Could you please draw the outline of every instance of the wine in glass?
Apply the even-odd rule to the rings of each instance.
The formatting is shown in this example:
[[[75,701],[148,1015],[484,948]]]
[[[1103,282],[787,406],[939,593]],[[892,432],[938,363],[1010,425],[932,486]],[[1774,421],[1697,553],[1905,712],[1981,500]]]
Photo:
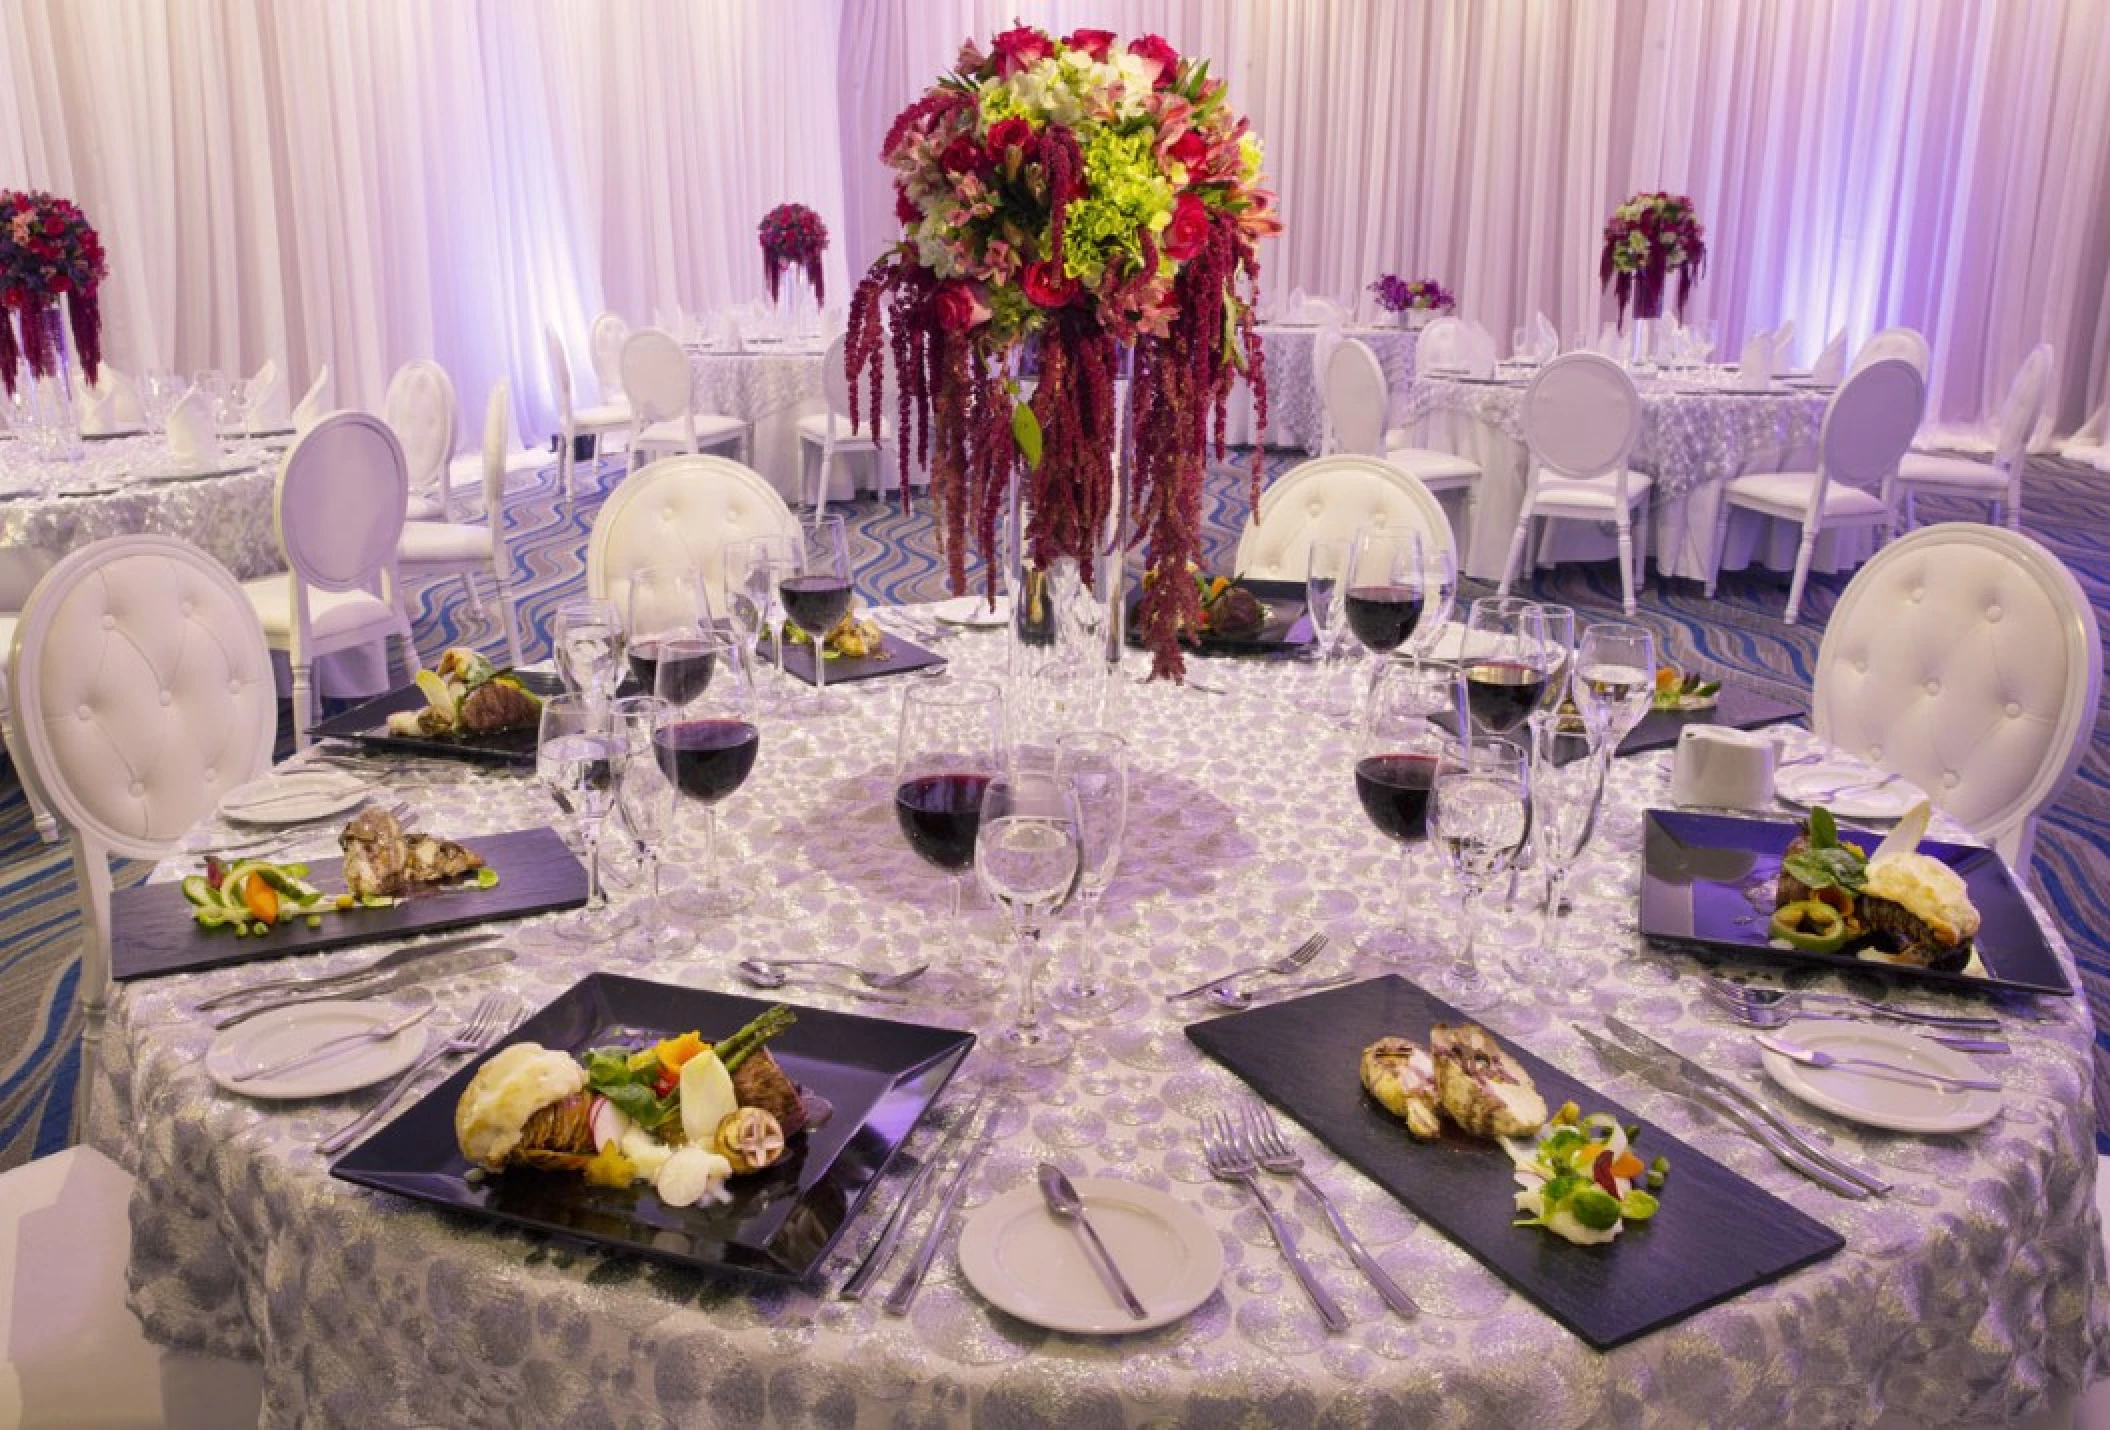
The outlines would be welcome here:
[[[612,698],[622,679],[624,636],[622,615],[613,602],[604,599],[584,598],[561,604],[555,616],[553,655],[567,692],[604,702]]]
[[[699,635],[665,637],[659,641],[655,693],[668,708],[653,737],[661,768],[681,797],[702,810],[703,864],[701,881],[671,896],[670,905],[685,915],[712,919],[735,913],[751,904],[754,891],[741,880],[726,881],[721,872],[717,807],[744,784],[755,764],[760,744],[749,656],[729,634],[714,627]],[[695,671],[714,672],[699,683]]]
[[[962,908],[965,879],[973,864],[984,791],[1004,763],[1004,708],[1000,688],[991,681],[950,680],[936,683],[917,682],[904,688],[894,774],[896,819],[910,847],[923,860],[950,875],[950,928],[955,942],[965,949]],[[964,956],[955,960],[954,976],[966,996],[985,996],[1002,986],[1003,967],[990,958],[970,965]]]
[[[842,517],[830,515],[803,526],[795,546],[795,566],[779,579],[778,592],[787,616],[812,641],[815,695],[808,707],[818,713],[833,713],[846,707],[839,701],[829,702],[826,692],[825,638],[850,609],[852,596],[847,540]]]
[[[1119,865],[1126,822],[1130,787],[1130,762],[1127,742],[1117,735],[1096,731],[1074,731],[1058,737],[1054,775],[1069,783],[1078,813],[1083,859],[1078,892],[1084,914],[1073,972],[1051,985],[1047,999],[1051,1007],[1071,1016],[1099,1022],[1132,1007],[1137,990],[1113,983],[1104,976],[1097,944],[1098,906]]]
[[[1467,705],[1477,734],[1506,735],[1516,730],[1540,706],[1550,681],[1555,655],[1548,640],[1542,610],[1535,604],[1512,596],[1476,599],[1468,615],[1462,670]]]
[[[1603,794],[1607,760],[1606,748],[1588,726],[1564,725],[1556,713],[1541,712],[1530,719],[1531,753],[1530,786],[1532,850],[1546,875],[1546,899],[1536,953],[1518,960],[1511,972],[1532,976],[1544,998],[1575,1003],[1585,997],[1572,970],[1559,959],[1559,938],[1568,874],[1593,833]]]
[[[1364,527],[1355,537],[1349,553],[1346,579],[1342,584],[1343,613],[1348,627],[1367,651],[1380,655],[1396,650],[1414,634],[1423,616],[1426,593],[1423,581],[1423,541],[1420,532]]]
[[[1529,759],[1522,747],[1494,738],[1459,748],[1456,759],[1439,767],[1429,808],[1430,831],[1441,853],[1464,885],[1460,919],[1462,926],[1458,951],[1435,979],[1435,992],[1464,1011],[1484,1010],[1494,1001],[1494,989],[1476,964],[1474,953],[1480,903],[1492,878],[1508,869],[1530,835]]]
[[[635,841],[646,870],[644,905],[637,927],[623,937],[621,949],[634,957],[648,959],[680,950],[690,943],[690,935],[666,919],[662,885],[663,849],[674,821],[675,790],[657,755],[658,734],[678,717],[673,707],[656,695],[643,695],[618,699],[613,708],[614,729],[622,741],[622,752],[615,776],[616,794],[615,813]]]
[[[1019,969],[1019,999],[1011,1022],[997,1034],[997,1046],[1016,1063],[1035,1065],[1062,1061],[1071,1051],[1067,1033],[1041,1018],[1034,992],[1042,955],[1041,925],[1068,902],[1079,882],[1083,860],[1078,814],[1070,786],[1050,771],[1019,769],[993,777],[983,793],[981,823],[975,840],[974,867],[983,890],[1006,910],[1012,923]]]
[[[1593,624],[1584,629],[1577,652],[1573,689],[1580,713],[1611,756],[1617,754],[1621,743],[1649,712],[1654,700],[1656,657],[1653,635],[1643,627],[1624,624]]]
[[[623,754],[622,737],[617,731],[608,701],[590,695],[566,693],[544,700],[538,732],[536,774],[561,809],[574,821],[587,856],[588,894],[584,908],[547,926],[545,942],[555,947],[602,943],[614,938],[630,925],[628,916],[607,903],[600,875],[600,849],[604,823],[614,799],[615,774]]]
[[[1420,943],[1407,928],[1408,912],[1414,901],[1410,854],[1426,837],[1428,807],[1438,769],[1452,744],[1431,718],[1446,712],[1459,719],[1458,684],[1450,669],[1405,659],[1385,662],[1372,688],[1370,706],[1354,772],[1358,801],[1375,827],[1399,848],[1393,907],[1386,922],[1369,929],[1358,941],[1359,950],[1390,963],[1407,963],[1419,952]]]
[[[694,565],[662,565],[640,568],[631,574],[627,596],[627,657],[630,673],[640,692],[665,695],[679,705],[708,685],[714,668],[689,640],[712,629],[712,613],[702,574]],[[683,661],[673,673],[676,677],[670,687],[662,688],[659,670],[674,642],[682,642]]]

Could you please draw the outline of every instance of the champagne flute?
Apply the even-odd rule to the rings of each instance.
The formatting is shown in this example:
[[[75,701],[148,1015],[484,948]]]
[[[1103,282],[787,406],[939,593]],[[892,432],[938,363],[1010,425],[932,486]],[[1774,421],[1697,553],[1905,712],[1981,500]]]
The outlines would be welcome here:
[[[795,538],[782,535],[758,535],[729,542],[724,557],[725,597],[737,634],[760,655],[760,637],[766,633],[771,642],[771,663],[778,672],[775,682],[765,682],[759,657],[756,666],[757,696],[764,709],[774,712],[788,708],[780,683],[782,679],[783,615],[777,589],[782,579],[793,570],[796,561]]]
[[[1353,699],[1344,699],[1335,684],[1341,674],[1340,658],[1343,628],[1345,623],[1342,588],[1347,568],[1350,542],[1344,538],[1315,538],[1307,552],[1307,613],[1312,632],[1311,658],[1319,661],[1315,693],[1318,712],[1331,718],[1344,719],[1352,712]]]
[[[1506,735],[1516,730],[1540,705],[1550,681],[1553,658],[1541,609],[1534,603],[1517,598],[1496,596],[1475,600],[1469,612],[1462,675],[1468,709],[1476,734]]]
[[[538,733],[536,773],[561,809],[574,820],[587,855],[588,893],[583,909],[546,927],[547,943],[564,946],[605,943],[628,928],[629,917],[607,903],[600,875],[600,849],[603,826],[614,796],[614,772],[622,756],[621,736],[616,732],[608,701],[583,694],[562,694],[543,702]]]
[[[666,695],[678,705],[687,704],[687,681],[699,689],[710,681],[711,666],[699,662],[697,648],[684,642],[712,629],[712,614],[701,571],[685,564],[643,567],[631,573],[627,599],[626,639],[629,670],[640,692]],[[683,679],[670,688],[662,690],[658,674],[667,649],[678,641],[691,662],[676,671]]]
[[[1365,932],[1358,940],[1358,950],[1389,963],[1408,963],[1420,952],[1421,943],[1407,928],[1408,912],[1416,900],[1411,874],[1411,851],[1426,838],[1428,804],[1438,769],[1453,746],[1431,718],[1447,711],[1462,721],[1457,683],[1450,669],[1409,659],[1387,662],[1372,687],[1369,711],[1354,771],[1357,799],[1375,827],[1399,846],[1393,908],[1387,920]]]
[[[613,707],[614,728],[622,740],[622,753],[615,777],[617,814],[638,845],[646,876],[643,913],[636,928],[622,939],[621,950],[627,954],[646,960],[686,947],[691,936],[667,921],[662,886],[663,846],[672,829],[676,791],[657,757],[657,735],[677,717],[673,706],[656,695],[621,698]]]
[[[1647,715],[1654,701],[1656,654],[1653,637],[1647,629],[1622,623],[1591,624],[1583,631],[1575,665],[1574,693],[1580,713],[1611,756],[1617,754],[1621,743]]]
[[[1538,707],[1541,712],[1556,713],[1572,703],[1570,686],[1574,663],[1576,636],[1575,612],[1569,606],[1547,603],[1538,603],[1550,664],[1546,692]]]
[[[1460,920],[1462,927],[1458,950],[1434,981],[1435,991],[1463,1011],[1482,1011],[1494,1002],[1494,990],[1473,958],[1480,905],[1491,878],[1507,869],[1528,838],[1531,821],[1528,756],[1522,748],[1501,740],[1488,740],[1458,749],[1456,760],[1437,769],[1429,813],[1430,829],[1443,856],[1464,883]]]
[[[1052,985],[1046,999],[1052,1008],[1074,1017],[1101,1022],[1134,1005],[1135,989],[1113,984],[1103,976],[1097,943],[1098,907],[1120,861],[1129,798],[1130,764],[1127,742],[1115,734],[1093,731],[1079,731],[1062,734],[1057,741],[1055,776],[1069,783],[1079,815],[1083,865],[1078,890],[1085,914],[1073,973]]]
[[[1070,787],[1051,772],[1016,770],[993,777],[983,793],[980,829],[975,840],[974,867],[982,889],[1007,910],[1013,927],[1020,974],[1018,1002],[1011,1022],[996,1035],[997,1046],[1015,1062],[1031,1066],[1059,1062],[1071,1052],[1067,1033],[1041,1018],[1035,999],[1035,983],[1042,957],[1040,934],[1043,921],[1064,906],[1078,885],[1083,861],[1075,799]]]
[[[801,527],[800,537],[794,544],[795,566],[779,579],[778,590],[788,617],[809,637],[813,654],[815,692],[807,707],[816,714],[830,714],[848,708],[841,700],[829,701],[826,690],[825,637],[850,609],[852,597],[847,541],[842,517],[828,516]]]
[[[613,602],[604,599],[584,598],[564,603],[556,612],[553,646],[554,658],[567,692],[603,702],[611,699],[623,675],[624,628],[621,616]]]
[[[699,918],[719,918],[741,911],[753,901],[753,891],[746,883],[722,878],[716,807],[745,784],[760,750],[749,657],[729,634],[713,627],[699,635],[665,637],[659,642],[655,694],[669,707],[654,733],[654,745],[663,771],[682,797],[701,808],[704,849],[701,882],[672,896],[668,902],[680,913]]]
[[[920,858],[949,875],[951,937],[961,950],[952,973],[964,997],[983,997],[1001,988],[1004,969],[992,957],[969,962],[962,913],[966,877],[973,863],[984,792],[1005,761],[1004,708],[1000,687],[987,680],[950,680],[936,683],[915,682],[904,688],[896,751],[894,809],[905,840]]]
[[[1568,873],[1592,835],[1602,799],[1608,755],[1599,737],[1586,727],[1564,726],[1557,714],[1541,711],[1529,719],[1531,742],[1530,796],[1533,852],[1546,874],[1546,896],[1537,952],[1513,962],[1510,972],[1538,983],[1541,997],[1560,1002],[1581,1002],[1586,996],[1578,986],[1573,971],[1559,960],[1559,938]]]

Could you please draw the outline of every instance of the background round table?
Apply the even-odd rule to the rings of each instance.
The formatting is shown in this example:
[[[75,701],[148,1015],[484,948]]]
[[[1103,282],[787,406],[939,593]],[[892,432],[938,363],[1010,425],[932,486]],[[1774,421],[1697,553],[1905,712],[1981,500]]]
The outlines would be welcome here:
[[[1300,449],[1315,456],[1321,451],[1324,433],[1324,405],[1312,360],[1320,326],[1259,323],[1268,383],[1269,422],[1266,434],[1256,433],[1254,404],[1249,386],[1241,377],[1233,388],[1227,416],[1227,441],[1235,445],[1248,445],[1264,440],[1268,446]],[[1419,332],[1396,326],[1357,326],[1340,329],[1341,336],[1361,341],[1372,347],[1384,371],[1389,393],[1388,426],[1396,426],[1406,418],[1408,391],[1414,377]]]
[[[737,350],[698,343],[688,345],[697,409],[738,418],[753,424],[751,464],[789,502],[811,499],[811,479],[804,476],[797,424],[801,418],[827,412],[822,385],[825,344],[818,339],[747,339]],[[838,462],[830,500],[853,496],[863,472],[866,487],[878,483],[868,456]]]

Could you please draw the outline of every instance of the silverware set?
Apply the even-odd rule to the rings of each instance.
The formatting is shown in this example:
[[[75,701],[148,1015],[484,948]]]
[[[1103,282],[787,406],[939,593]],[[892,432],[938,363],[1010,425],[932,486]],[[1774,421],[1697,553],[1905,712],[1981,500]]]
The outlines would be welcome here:
[[[212,1025],[216,1030],[228,1028],[268,1012],[312,1002],[367,998],[415,983],[467,973],[512,961],[514,952],[495,943],[493,934],[482,932],[418,944],[396,950],[373,963],[354,970],[314,979],[281,979],[237,989],[203,1000],[196,1006],[199,1011],[217,1014]]]
[[[378,1101],[362,1115],[316,1143],[318,1150],[329,1156],[336,1154],[375,1126],[428,1069],[443,1058],[460,1054],[481,1052],[516,1025],[525,1010],[518,996],[503,991],[487,994],[455,1032],[423,1056],[386,1089]]]
[[[1851,1012],[1820,1012],[1798,1011],[1774,1002],[1748,1002],[1717,992],[1703,984],[1703,992],[1717,1009],[1739,1025],[1767,1031],[1780,1029],[1796,1022],[1819,1021],[1874,1022],[1875,1015]],[[1925,1029],[1924,1034],[1931,1041],[1959,1051],[2004,1055],[2012,1050],[2006,1042],[1996,1039],[1948,1034],[1937,1031],[1942,1025],[1919,1025]]]
[[[1860,1016],[1937,1029],[1979,1033],[2000,1033],[2002,1025],[1993,1017],[1923,1011],[1841,994],[1809,990],[1771,990],[1708,974],[1701,985],[1704,992],[1720,1006],[1779,1013],[1788,1016],[1810,1016],[1810,1007],[1847,1009]]]
[[[1272,1114],[1263,1104],[1249,1101],[1240,1108],[1235,1135],[1264,1172],[1296,1180],[1319,1206],[1348,1255],[1390,1307],[1407,1318],[1418,1314],[1418,1305],[1381,1267],[1325,1192],[1304,1172],[1303,1159],[1286,1142]]]
[[[1281,958],[1270,963],[1241,968],[1182,991],[1168,995],[1166,1001],[1175,1002],[1205,995],[1249,976],[1264,976],[1281,977],[1297,973],[1310,964],[1326,946],[1329,940],[1327,934],[1319,933],[1309,937]]]
[[[930,966],[926,963],[901,971],[877,970],[835,960],[816,958],[777,959],[745,958],[735,964],[735,975],[751,987],[773,990],[797,981],[845,994],[865,1001],[905,1006],[914,1001],[893,992],[920,979]],[[805,969],[821,969],[823,973],[806,973]]]
[[[976,1164],[989,1144],[989,1132],[1004,1107],[1001,1098],[992,1102],[990,1088],[985,1084],[926,1163],[916,1173],[883,1228],[880,1237],[838,1293],[846,1300],[861,1300],[885,1270],[900,1239],[954,1148],[960,1148],[923,1238],[897,1282],[882,1304],[889,1315],[904,1315],[910,1309],[937,1254]]]
[[[1212,1176],[1223,1181],[1242,1184],[1252,1193],[1287,1263],[1329,1330],[1337,1333],[1347,1330],[1348,1318],[1301,1253],[1295,1233],[1267,1193],[1261,1181],[1259,1158],[1240,1135],[1240,1130],[1222,1110],[1216,1110],[1201,1119],[1200,1135],[1205,1161]]]

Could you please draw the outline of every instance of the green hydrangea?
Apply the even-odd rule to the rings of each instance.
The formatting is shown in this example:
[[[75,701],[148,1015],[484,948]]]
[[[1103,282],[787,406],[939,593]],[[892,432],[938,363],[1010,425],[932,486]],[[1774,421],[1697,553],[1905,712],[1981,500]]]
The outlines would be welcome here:
[[[1141,262],[1140,231],[1161,229],[1170,221],[1174,198],[1171,184],[1157,164],[1151,131],[1145,129],[1127,134],[1103,127],[1090,135],[1083,148],[1088,196],[1071,201],[1065,213],[1065,273],[1094,287],[1117,256],[1131,266]]]

